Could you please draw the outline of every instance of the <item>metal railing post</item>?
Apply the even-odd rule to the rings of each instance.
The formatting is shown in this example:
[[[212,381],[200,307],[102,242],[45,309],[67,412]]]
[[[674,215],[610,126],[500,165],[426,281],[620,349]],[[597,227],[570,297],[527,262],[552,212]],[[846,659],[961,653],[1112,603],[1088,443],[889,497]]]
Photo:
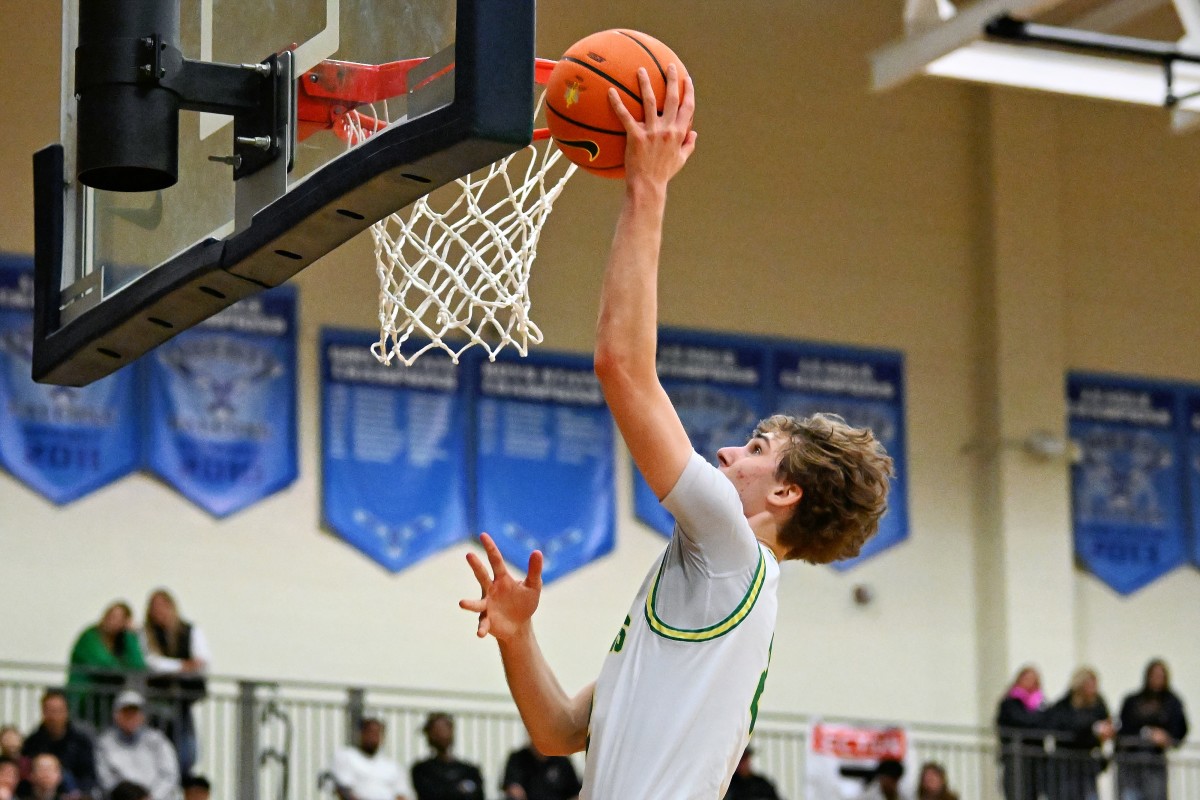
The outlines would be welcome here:
[[[350,687],[347,689],[346,712],[346,727],[347,745],[356,745],[358,732],[365,714],[365,689]]]
[[[259,774],[258,752],[259,748],[259,732],[256,693],[259,683],[251,681],[238,681],[237,745],[237,771],[236,780],[238,800],[258,800]]]

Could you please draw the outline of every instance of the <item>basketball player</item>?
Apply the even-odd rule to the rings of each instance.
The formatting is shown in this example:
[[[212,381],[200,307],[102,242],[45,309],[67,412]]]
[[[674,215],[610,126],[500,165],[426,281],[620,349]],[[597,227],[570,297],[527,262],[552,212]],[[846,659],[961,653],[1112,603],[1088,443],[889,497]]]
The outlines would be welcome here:
[[[597,681],[573,697],[565,693],[540,651],[530,622],[540,597],[542,554],[533,552],[524,582],[510,576],[491,537],[481,536],[492,574],[474,553],[466,556],[482,589],[482,599],[461,601],[461,607],[479,613],[477,635],[496,637],[511,692],[536,747],[546,754],[567,754],[587,748],[583,800],[721,799],[752,731],[767,673],[777,609],[778,561],[793,558],[821,564],[857,554],[885,510],[891,462],[870,431],[850,428],[837,417],[818,415],[803,420],[777,415],[761,422],[746,445],[720,449],[716,468],[696,453],[656,373],[657,273],[667,186],[695,149],[694,94],[690,79],[681,94],[674,66],[670,69],[661,116],[646,71],[638,72],[646,122],[635,122],[612,90],[610,99],[628,134],[626,192],[602,286],[594,365],[609,408],[641,474],[677,522],[663,558],[652,567],[613,642]]]

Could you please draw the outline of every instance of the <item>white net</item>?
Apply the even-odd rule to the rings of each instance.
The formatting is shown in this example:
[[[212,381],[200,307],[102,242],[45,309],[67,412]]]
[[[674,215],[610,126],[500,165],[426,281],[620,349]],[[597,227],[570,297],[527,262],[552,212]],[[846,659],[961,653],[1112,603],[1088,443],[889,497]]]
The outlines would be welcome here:
[[[372,226],[380,288],[379,301],[380,339],[371,350],[384,365],[395,359],[407,365],[434,347],[446,351],[456,363],[465,349],[481,345],[493,361],[500,350],[510,344],[524,357],[530,343],[540,344],[543,334],[530,317],[529,277],[541,229],[555,201],[575,168],[549,139],[544,139],[426,196]],[[371,134],[359,114],[347,114],[351,146]]]

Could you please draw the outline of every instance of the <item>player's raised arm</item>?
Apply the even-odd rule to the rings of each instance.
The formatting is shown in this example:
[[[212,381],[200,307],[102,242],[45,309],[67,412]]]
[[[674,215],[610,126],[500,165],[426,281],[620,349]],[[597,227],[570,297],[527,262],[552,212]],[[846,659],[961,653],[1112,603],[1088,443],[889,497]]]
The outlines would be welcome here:
[[[618,97],[615,89],[610,89],[610,101],[627,132],[626,191],[602,285],[594,366],[609,408],[639,470],[660,500],[674,487],[692,452],[690,441],[656,373],[657,309],[658,268],[667,186],[695,149],[696,134],[692,129],[694,94],[690,78],[685,80],[681,95],[676,67],[669,66],[666,95],[661,116],[647,72],[639,69],[639,85],[645,112],[643,123],[635,120]]]
[[[506,677],[511,693],[536,749],[547,755],[567,755],[584,749],[592,691],[590,685],[573,698],[565,693],[542,653],[535,637],[531,621],[540,599],[543,555],[538,551],[531,553],[526,578],[519,582],[509,573],[499,550],[489,535],[483,533],[481,540],[491,567],[491,574],[475,553],[466,556],[482,591],[482,598],[460,600],[460,608],[479,613],[477,636],[484,637],[490,633],[498,642]]]

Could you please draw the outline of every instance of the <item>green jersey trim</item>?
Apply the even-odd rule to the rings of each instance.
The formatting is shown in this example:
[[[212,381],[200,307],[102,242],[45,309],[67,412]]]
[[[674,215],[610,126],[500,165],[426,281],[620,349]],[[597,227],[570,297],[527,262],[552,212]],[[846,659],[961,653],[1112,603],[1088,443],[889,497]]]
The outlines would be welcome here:
[[[695,629],[686,629],[673,627],[659,618],[656,612],[657,593],[666,564],[666,553],[647,593],[645,608],[645,615],[649,628],[661,637],[677,641],[698,642],[710,641],[720,637],[737,627],[749,614],[755,605],[765,581],[766,571],[765,557],[760,546],[758,564],[749,588],[737,607],[725,618],[711,626]]]

